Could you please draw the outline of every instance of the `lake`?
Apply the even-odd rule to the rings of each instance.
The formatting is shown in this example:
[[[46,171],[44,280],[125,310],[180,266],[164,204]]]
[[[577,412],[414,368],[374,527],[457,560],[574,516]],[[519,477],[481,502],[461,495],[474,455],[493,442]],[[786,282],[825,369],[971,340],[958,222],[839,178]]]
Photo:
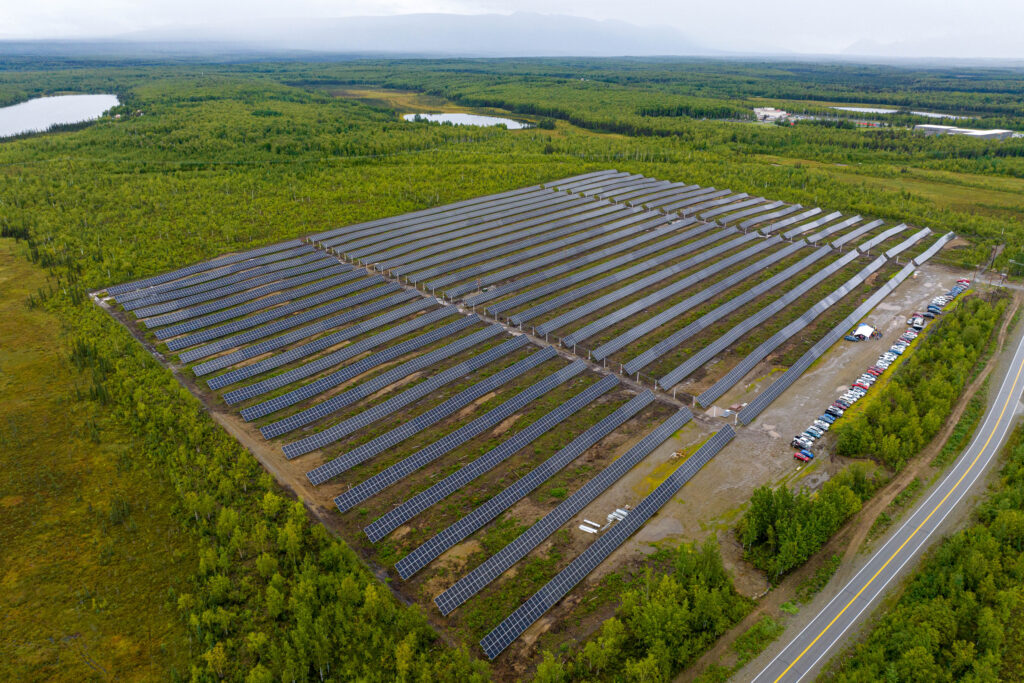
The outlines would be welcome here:
[[[898,109],[867,107],[856,107],[834,106],[830,108],[838,110],[858,113],[873,114],[894,114],[898,112]],[[969,118],[969,117],[921,111],[911,111],[910,113],[915,115],[933,118],[960,119]]]
[[[528,124],[505,118],[462,113],[444,113],[440,114],[406,114],[403,118],[407,121],[414,121],[417,116],[430,122],[443,123],[450,123],[456,125],[493,126],[503,124],[509,129],[523,129],[531,126]]]
[[[105,94],[67,95],[40,98],[6,107],[0,108],[0,138],[31,132],[42,132],[57,124],[72,124],[97,119],[105,112],[120,103],[115,95]]]

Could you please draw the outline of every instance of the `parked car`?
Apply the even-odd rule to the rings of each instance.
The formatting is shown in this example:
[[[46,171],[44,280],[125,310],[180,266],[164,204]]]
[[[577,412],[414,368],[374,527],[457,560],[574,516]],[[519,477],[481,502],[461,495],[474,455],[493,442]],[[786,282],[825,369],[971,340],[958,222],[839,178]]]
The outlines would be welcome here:
[[[812,427],[809,427],[803,431],[805,432],[803,433],[815,439],[819,438],[825,433],[822,431]]]
[[[805,463],[810,461],[810,458],[804,455],[800,452],[795,452],[793,455],[794,458],[800,461]]]
[[[903,347],[896,345],[894,345],[890,347],[890,351],[898,355],[902,355],[905,350],[905,347]]]
[[[832,416],[837,419],[843,415],[845,411],[840,407],[833,405],[826,408],[826,413]]]
[[[859,382],[852,384],[852,386],[856,388],[860,388],[866,391],[870,388],[870,386],[866,384]]]
[[[830,423],[820,419],[816,419],[813,424],[814,427],[824,432],[828,431],[830,427]]]
[[[877,366],[872,366],[866,371],[873,376],[877,377],[884,373],[884,369]]]
[[[830,423],[828,424],[833,424],[839,417],[831,413],[827,412],[826,408],[826,412],[822,414],[819,418],[821,420]]]
[[[801,449],[800,452],[807,457],[811,459],[814,459],[815,455],[809,450],[805,449]]]
[[[791,447],[796,448],[802,448],[809,447],[813,444],[808,438],[801,436],[793,439],[791,443]]]

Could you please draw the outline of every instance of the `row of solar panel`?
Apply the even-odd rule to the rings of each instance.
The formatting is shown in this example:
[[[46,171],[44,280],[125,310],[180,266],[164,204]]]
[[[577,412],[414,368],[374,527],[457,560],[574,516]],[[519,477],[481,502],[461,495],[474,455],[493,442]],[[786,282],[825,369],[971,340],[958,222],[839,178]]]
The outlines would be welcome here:
[[[706,329],[719,320],[764,294],[770,292],[833,252],[829,247],[821,247],[794,264],[717,307],[630,360],[624,365],[624,369],[629,375],[639,371],[695,335]],[[604,358],[626,345],[655,330],[677,316],[671,308],[594,350],[594,355],[599,359]],[[802,249],[802,244],[798,242],[793,245]]]
[[[567,594],[626,540],[639,529],[659,510],[681,490],[684,485],[735,436],[732,427],[726,426],[709,440],[638,504],[625,518],[603,534],[551,580],[483,638],[480,644],[487,656],[492,660],[521,635],[524,631]]]
[[[462,408],[558,355],[553,347],[547,346],[497,373],[480,381],[440,404],[409,420],[402,422],[399,426],[308,472],[307,476],[312,484],[318,485],[398,444],[419,433]]]
[[[746,425],[754,419],[784,391],[790,386],[822,355],[865,315],[869,312],[900,284],[914,272],[915,268],[939,251],[953,236],[950,232],[941,238],[931,247],[907,265],[806,352],[800,359],[771,385],[746,406],[738,415],[739,421]]]
[[[434,601],[442,613],[446,615],[491,583],[571,519],[638,464],[659,446],[692,419],[690,411],[683,408],[663,422],[624,454],[614,460],[541,519],[438,596]]]
[[[852,291],[886,263],[885,257],[879,257],[842,285],[802,314],[799,318],[787,325],[757,347],[723,377],[698,397],[698,401],[702,406],[706,407],[737,383],[764,358],[811,323],[822,313]]]
[[[368,398],[375,393],[416,372],[433,367],[440,361],[460,353],[503,333],[503,329],[497,325],[491,325],[464,338],[459,339],[437,350],[414,358],[344,392],[262,428],[261,432],[265,438],[271,438],[312,423],[357,402]],[[285,445],[284,454],[290,459],[337,441],[354,431],[357,421],[337,423],[324,430]],[[434,377],[426,386],[433,386],[438,378],[449,382],[525,345],[529,341],[519,336],[456,367],[459,372],[454,375],[443,373]],[[407,399],[392,398],[379,406],[379,416],[384,417]],[[406,391],[418,395],[420,384]]]
[[[243,409],[240,414],[247,421],[255,420],[314,397],[389,362],[421,348],[446,339],[479,322],[477,316],[459,316],[455,321],[395,345],[387,347],[379,351],[281,395]],[[331,355],[331,366],[326,362],[318,362],[316,367],[337,366],[342,360],[354,357],[359,352],[351,350],[356,345],[350,345]],[[268,439],[277,428],[268,426],[264,436]],[[409,322],[419,322],[427,316],[420,316]],[[453,313],[448,308],[433,313]],[[308,376],[308,367],[305,372],[299,374],[303,377]],[[296,374],[288,378],[295,382]],[[316,361],[324,361],[325,357],[320,357]],[[389,334],[390,329],[381,334]],[[423,325],[429,324],[424,320]]]
[[[661,304],[665,300],[696,284],[702,285],[720,271],[744,261],[751,256],[758,254],[770,245],[765,241],[763,246],[755,251],[753,247],[723,261],[708,267],[608,314],[567,336],[566,343],[578,344],[603,330],[639,313]],[[668,320],[683,314],[791,255],[807,245],[802,242],[788,245],[712,284],[702,287],[691,296],[673,306],[654,319],[650,319],[639,327],[652,331]],[[595,358],[601,360],[612,352],[602,345],[600,356],[595,352]],[[623,346],[628,342],[620,341]]]
[[[503,403],[415,453],[406,457],[337,496],[334,501],[339,510],[344,511],[374,495],[457,448],[476,436],[504,421],[532,402],[586,370],[585,362],[576,361],[537,382]]]
[[[798,285],[739,323],[658,380],[659,386],[667,390],[692,373],[730,345],[792,304],[808,292],[857,258],[857,252],[850,252],[815,272]]]
[[[282,373],[226,393],[222,396],[228,404],[235,404],[251,399],[313,375],[322,372],[384,344],[458,313],[454,307],[441,307],[385,330],[367,338],[351,344]],[[392,320],[390,315],[386,318],[368,321],[362,332],[374,329],[370,324],[376,322],[383,325]],[[421,306],[411,306],[408,314],[414,314],[422,310]],[[424,302],[424,306],[429,307],[430,302]],[[243,417],[253,414],[243,412]],[[383,362],[384,356],[376,356]],[[384,299],[382,306],[388,301]]]
[[[426,509],[438,503],[531,444],[543,435],[595,401],[618,384],[618,379],[612,375],[607,375],[541,417],[511,437],[462,467],[432,486],[395,507],[365,527],[364,531],[371,542],[376,542]]]

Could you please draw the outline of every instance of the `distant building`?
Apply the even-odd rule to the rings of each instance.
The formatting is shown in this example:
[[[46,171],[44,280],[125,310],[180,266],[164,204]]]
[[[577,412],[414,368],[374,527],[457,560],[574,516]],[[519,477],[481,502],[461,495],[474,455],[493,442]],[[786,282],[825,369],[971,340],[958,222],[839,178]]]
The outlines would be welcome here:
[[[753,109],[757,121],[772,122],[787,118],[789,115],[786,111],[769,107],[754,108]]]
[[[979,139],[996,140],[1002,140],[1014,135],[1013,131],[1001,129],[992,129],[986,130],[961,128],[953,126],[933,124],[919,124],[914,126],[914,130],[922,133],[928,136],[947,134],[952,135],[962,135]]]

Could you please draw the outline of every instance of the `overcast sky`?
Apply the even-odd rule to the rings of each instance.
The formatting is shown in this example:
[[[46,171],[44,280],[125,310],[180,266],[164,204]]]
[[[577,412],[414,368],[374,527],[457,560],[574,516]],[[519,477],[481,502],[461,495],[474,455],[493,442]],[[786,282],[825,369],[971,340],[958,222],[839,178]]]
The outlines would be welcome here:
[[[696,42],[726,50],[753,52],[774,51],[820,54],[842,53],[995,58],[1024,58],[1024,0],[861,0],[853,3],[827,0],[647,0],[627,3],[620,0],[518,0],[514,3],[491,0],[189,0],[0,0],[0,37],[10,39],[107,37],[134,31],[200,23],[229,25],[238,19],[308,18],[417,13],[502,14],[517,11],[572,15],[601,20],[614,19],[641,25],[672,26]]]

